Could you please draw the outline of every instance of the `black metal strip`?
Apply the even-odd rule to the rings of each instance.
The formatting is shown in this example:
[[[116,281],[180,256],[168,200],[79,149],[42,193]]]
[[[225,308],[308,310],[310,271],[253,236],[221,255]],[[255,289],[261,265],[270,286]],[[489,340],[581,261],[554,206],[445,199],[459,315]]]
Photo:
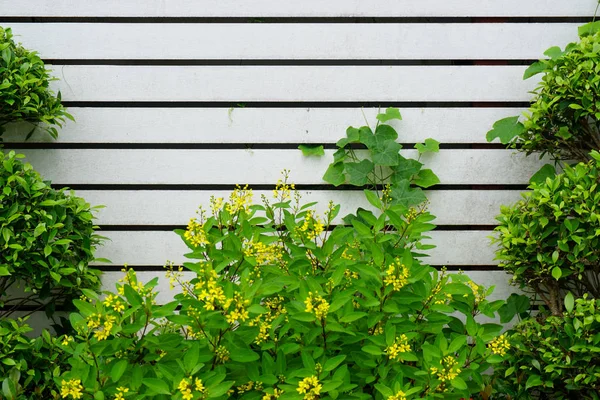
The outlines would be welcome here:
[[[482,65],[477,63],[482,62],[499,65],[529,65],[538,60],[524,59],[487,59],[483,60],[463,59],[446,60],[436,59],[402,60],[394,59],[44,59],[45,64],[58,65],[84,65],[121,66],[445,66],[468,65]]]
[[[429,102],[419,101],[412,102],[408,101],[393,101],[385,100],[383,101],[286,101],[281,102],[273,101],[253,101],[249,102],[239,101],[123,101],[63,101],[64,107],[93,108],[356,108],[396,107],[401,108],[464,108],[473,107],[473,102],[449,102],[433,101]],[[477,101],[477,108],[526,108],[530,106],[530,102],[490,101]]]
[[[344,17],[220,17],[76,17],[70,16],[51,17],[39,16],[35,17],[27,16],[0,16],[0,23],[155,23],[184,24],[199,23],[206,24],[217,23],[221,24],[228,23],[234,24],[247,23],[283,23],[290,24],[311,23],[334,24],[341,23],[345,24],[352,23],[383,23],[387,24],[410,23],[470,23],[583,23],[592,21],[593,14],[581,17],[509,17],[501,15],[492,17],[488,16],[466,17]]]

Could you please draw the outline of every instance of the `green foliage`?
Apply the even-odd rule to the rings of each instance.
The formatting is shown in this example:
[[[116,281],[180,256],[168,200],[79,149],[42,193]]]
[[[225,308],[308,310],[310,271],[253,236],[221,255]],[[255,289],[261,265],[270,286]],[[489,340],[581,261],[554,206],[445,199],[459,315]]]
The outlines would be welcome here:
[[[322,145],[316,145],[318,146],[300,144],[298,147],[302,152],[304,156],[323,156],[324,154],[324,150]]]
[[[66,118],[73,119],[71,115],[67,113],[61,103],[60,92],[56,96],[49,88],[49,82],[54,80],[36,52],[24,49],[21,45],[14,42],[12,33],[10,28],[0,28],[0,138],[7,124],[17,122],[27,122],[37,126],[40,122],[45,129],[52,137],[56,138],[58,133],[56,127],[60,127]],[[28,136],[33,132],[32,128]]]
[[[367,125],[359,128],[349,127],[346,132],[346,137],[341,139],[337,143],[338,150],[334,154],[334,161],[330,165],[323,178],[327,182],[337,186],[344,184],[356,186],[367,186],[375,190],[378,196],[391,205],[415,206],[424,202],[426,198],[421,188],[427,188],[440,182],[438,178],[430,169],[423,169],[420,160],[422,154],[439,152],[439,142],[427,138],[424,144],[416,144],[415,148],[419,155],[417,160],[406,158],[399,153],[403,146],[396,142],[398,135],[394,128],[385,123],[391,120],[401,120],[400,110],[393,108],[388,108],[385,113],[377,114],[377,122],[374,131]],[[365,146],[369,151],[356,150],[357,146]],[[381,190],[382,185],[386,186]]]
[[[94,250],[100,239],[94,232],[93,214],[88,203],[63,189],[59,190],[52,189],[30,165],[20,161],[21,156],[12,151],[2,155],[0,174],[0,263],[0,317],[8,317],[24,304],[32,306],[32,311],[44,309],[49,316],[57,306],[69,301],[81,293],[80,288],[95,288],[99,287],[98,272],[87,267],[94,258]]]
[[[493,317],[504,302],[485,299],[492,291],[477,285],[462,274],[452,274],[429,267],[421,259],[428,246],[421,242],[434,226],[429,212],[381,200],[374,191],[366,191],[367,198],[381,210],[378,215],[363,209],[345,219],[349,223],[330,229],[340,207],[330,203],[322,217],[311,207],[315,204],[303,204],[286,177],[277,184],[272,199],[264,197],[260,204],[252,204],[252,190],[238,187],[227,200],[212,197],[210,211],[199,210],[199,217],[190,221],[186,231],[177,231],[189,248],[188,261],[180,269],[169,264],[168,279],[180,291],[174,301],[161,306],[154,304],[156,279],[143,286],[132,271],[128,271],[122,283],[102,301],[93,296],[87,301],[74,302],[79,311],[70,317],[78,335],[68,347],[72,369],[56,380],[69,398],[130,398],[167,399],[231,398],[258,399],[366,399],[467,398],[485,388],[483,373],[490,367],[490,360],[499,362],[488,343],[497,341],[502,325],[478,322],[479,316]]]
[[[46,331],[39,337],[32,339],[25,335],[32,329],[21,320],[17,321],[10,319],[0,319],[0,381],[2,385],[0,397],[7,400],[46,400],[59,398],[58,389],[53,380],[66,368],[66,354],[62,351],[58,340]]]
[[[600,300],[590,300],[583,298],[575,300],[572,295],[565,300],[566,313],[560,316],[552,316],[541,322],[532,318],[518,324],[510,338],[511,347],[503,363],[499,364],[495,367],[496,386],[499,392],[505,394],[506,398],[523,400],[536,399],[599,399],[600,385]]]
[[[502,143],[510,145],[529,154],[533,153],[548,154],[559,160],[589,161],[589,151],[600,149],[600,103],[596,101],[600,93],[600,35],[597,22],[580,27],[580,42],[568,44],[564,50],[554,46],[544,53],[548,58],[536,62],[525,71],[524,80],[542,72],[542,81],[534,92],[535,96],[523,123],[517,121],[519,117],[509,117],[497,122],[487,136],[489,142],[499,137]]]
[[[589,292],[595,299],[599,294],[600,286],[598,282],[600,247],[600,193],[597,189],[599,173],[600,153],[593,151],[590,156],[595,160],[573,166],[566,166],[563,173],[552,178],[548,178],[542,183],[532,183],[529,187],[533,190],[524,194],[524,199],[511,207],[503,207],[498,220],[501,224],[495,229],[499,236],[496,240],[500,247],[497,254],[501,267],[513,274],[513,279],[523,287],[532,288],[541,298],[555,316],[562,316],[562,298],[569,290],[578,298]]]

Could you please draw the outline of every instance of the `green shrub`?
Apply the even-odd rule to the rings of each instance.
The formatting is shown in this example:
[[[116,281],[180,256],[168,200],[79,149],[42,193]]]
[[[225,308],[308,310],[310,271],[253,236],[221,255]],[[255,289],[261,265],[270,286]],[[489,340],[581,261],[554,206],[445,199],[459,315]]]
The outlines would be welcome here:
[[[0,259],[0,317],[7,317],[26,304],[32,307],[31,312],[44,309],[48,315],[52,314],[57,305],[70,304],[70,300],[81,295],[81,288],[99,288],[98,271],[89,268],[88,263],[94,259],[94,250],[100,239],[95,233],[92,210],[87,202],[64,189],[58,190],[52,189],[30,165],[19,161],[20,156],[12,151],[3,155],[0,171]]]
[[[26,334],[31,331],[30,327],[21,320],[4,319],[0,320],[0,380],[2,387],[0,398],[8,400],[46,400],[59,398],[58,388],[53,380],[62,373],[61,369],[66,367],[66,353],[62,351],[58,340],[50,335],[48,331],[43,331],[42,335],[34,339],[29,338]]]
[[[534,63],[525,73],[524,80],[543,72],[542,80],[534,92],[535,96],[522,124],[518,122],[518,117],[506,118],[497,122],[488,134],[488,141],[499,137],[501,141],[529,154],[533,153],[550,154],[554,159],[565,160],[588,161],[590,150],[600,150],[600,103],[596,100],[600,94],[600,35],[597,24],[580,27],[580,42],[568,44],[564,50],[554,46],[543,53],[550,58]]]
[[[599,297],[598,275],[600,271],[600,192],[597,188],[599,178],[600,154],[595,151],[591,153],[592,161],[565,168],[563,173],[553,178],[547,178],[544,183],[532,183],[530,187],[533,191],[523,194],[524,199],[510,207],[503,207],[498,220],[500,224],[495,230],[499,236],[495,241],[500,245],[497,255],[501,267],[513,275],[513,280],[525,288],[532,288],[548,307],[553,315],[558,316],[562,315],[562,299],[569,290],[578,298],[588,293],[595,298]]]
[[[67,113],[61,103],[60,92],[56,96],[49,88],[49,82],[54,80],[36,52],[24,49],[21,45],[14,42],[11,28],[0,28],[0,138],[5,128],[6,124],[17,122],[27,122],[33,124],[35,128],[39,123],[43,124],[44,128],[52,137],[56,138],[58,133],[56,127],[60,127],[66,118],[72,119],[71,115]]]
[[[512,346],[508,352],[504,362],[495,367],[498,390],[508,398],[521,400],[536,399],[591,399],[596,400],[600,398],[600,300],[583,298],[574,300],[573,295],[568,295],[565,304],[566,312],[560,316],[552,316],[541,322],[533,318],[524,321],[516,326],[509,340]]]
[[[314,203],[304,204],[285,174],[275,188],[272,200],[264,196],[260,204],[253,204],[251,189],[238,187],[227,200],[212,197],[209,211],[201,209],[185,230],[177,231],[191,251],[182,267],[167,265],[170,284],[180,290],[173,301],[164,305],[155,305],[157,279],[142,285],[130,269],[115,291],[101,299],[91,293],[87,301],[75,300],[79,313],[71,313],[71,321],[78,334],[66,348],[72,368],[56,381],[65,397],[86,399],[129,398],[198,400],[202,398],[268,399],[333,399],[342,398],[399,400],[422,398],[462,399],[489,389],[483,374],[493,362],[501,362],[508,347],[499,324],[479,322],[480,315],[493,318],[505,302],[485,299],[493,291],[473,283],[467,276],[439,271],[421,261],[422,253],[433,246],[421,243],[435,226],[424,205],[410,206],[414,199],[395,197],[398,192],[385,187],[378,193],[365,189],[366,198],[379,213],[360,209],[344,219],[347,225],[331,226],[340,208],[331,202],[322,216],[313,209]],[[405,179],[419,179],[420,163]]]

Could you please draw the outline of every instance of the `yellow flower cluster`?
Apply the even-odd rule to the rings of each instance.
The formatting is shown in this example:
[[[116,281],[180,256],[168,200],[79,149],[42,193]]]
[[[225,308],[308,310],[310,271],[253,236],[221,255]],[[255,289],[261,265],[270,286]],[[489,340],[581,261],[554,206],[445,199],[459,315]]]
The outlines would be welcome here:
[[[270,334],[270,330],[272,327],[272,322],[282,314],[286,314],[287,311],[283,305],[284,299],[280,294],[276,297],[264,300],[264,306],[270,311],[267,313],[261,314],[249,322],[249,326],[259,326],[259,332],[255,340],[255,344],[260,344],[269,339]]]
[[[388,286],[393,286],[393,290],[398,291],[408,283],[409,271],[407,267],[403,264],[400,259],[396,258],[393,263],[389,265],[386,271],[386,275],[384,279],[384,283]]]
[[[129,392],[129,388],[125,387],[119,387],[117,388],[117,392],[115,395],[114,400],[124,400],[125,398],[125,394]]]
[[[107,307],[112,307],[114,311],[121,313],[125,310],[125,306],[121,300],[121,298],[115,295],[111,294],[109,294],[102,303]]]
[[[183,275],[183,267],[179,266],[175,271],[174,263],[168,260],[164,267],[167,271],[165,275],[167,279],[169,279],[170,290],[172,290],[178,285],[182,285]],[[186,292],[184,289],[183,293],[185,294]]]
[[[457,377],[461,370],[458,365],[458,361],[454,357],[449,355],[443,358],[441,364],[441,368],[431,367],[430,370],[432,374],[437,374],[437,378],[441,381],[444,382],[450,381]]]
[[[314,240],[318,236],[324,231],[324,226],[322,221],[320,217],[314,216],[314,212],[312,210],[308,210],[305,215],[303,223],[297,228],[301,235],[305,236],[309,240]]]
[[[387,400],[406,400],[406,396],[405,392],[401,391],[398,391],[397,393],[393,395],[388,397]]]
[[[222,307],[227,300],[227,298],[222,287],[218,285],[218,280],[219,276],[215,271],[211,269],[204,274],[204,278],[200,273],[197,277],[198,281],[194,285],[194,290],[198,299],[204,302],[204,309],[211,311],[215,310],[218,307]]]
[[[476,284],[471,280],[468,280],[466,283],[471,289],[475,298],[475,302],[476,304],[480,302],[485,299],[484,287],[482,287]]]
[[[389,358],[389,359],[394,360],[399,357],[400,353],[410,352],[411,348],[408,342],[408,337],[404,334],[403,334],[396,338],[395,342],[391,346],[387,347],[385,351]]]
[[[382,335],[384,332],[383,324],[381,322],[368,330],[369,334],[375,336]]]
[[[283,394],[283,390],[277,388],[273,388],[273,393],[269,393],[265,392],[261,400],[273,400],[277,399]]]
[[[72,336],[66,335],[65,335],[61,343],[64,346],[68,346],[69,344],[70,343],[74,341],[74,338]]]
[[[192,245],[196,247],[208,245],[209,243],[207,236],[207,234],[204,229],[204,224],[194,218],[191,218],[187,226],[187,228],[184,234],[184,238],[189,241]]]
[[[95,313],[88,316],[86,320],[87,322],[87,327],[94,330],[94,336],[97,340],[101,341],[107,339],[110,335],[112,329],[116,321],[116,317],[112,315],[104,314],[99,314]]]
[[[244,299],[240,293],[235,293],[233,298],[228,298],[223,305],[224,310],[230,310],[226,315],[226,319],[228,323],[232,324],[238,321],[246,321],[249,317],[247,307],[250,303],[250,301]]]
[[[304,400],[313,400],[318,398],[321,390],[322,386],[319,382],[318,378],[315,376],[305,378],[299,382],[297,390],[298,394],[304,394]]]
[[[182,395],[183,400],[191,400],[195,398],[193,392],[194,390],[202,394],[205,392],[205,387],[203,384],[202,380],[198,378],[194,378],[190,376],[190,377],[182,379],[178,385],[178,389]]]
[[[230,354],[230,352],[222,345],[220,345],[215,351],[217,363],[224,363],[229,360]]]
[[[62,379],[61,386],[61,397],[64,398],[71,396],[72,399],[78,399],[82,398],[83,394],[83,387],[81,383],[81,380],[77,379],[72,379],[68,381]]]
[[[268,245],[261,242],[247,242],[243,251],[246,258],[247,257],[254,257],[256,261],[257,265],[271,265],[282,262],[284,249],[282,245],[276,242]]]
[[[504,356],[511,346],[505,334],[503,334],[493,340],[488,344],[488,348],[492,351],[493,354]]]
[[[221,197],[216,198],[218,197],[211,196],[210,199],[210,206],[213,216],[217,217],[223,206],[223,201],[225,200]]]
[[[152,287],[146,287],[143,283],[138,281],[136,272],[132,269],[126,267],[121,270],[126,275],[118,281],[121,284],[117,284],[118,293],[122,296],[124,295],[124,288],[122,284],[127,284],[131,286],[141,297],[150,298],[152,299],[157,293],[152,291]],[[154,299],[151,303],[155,304]]]
[[[248,189],[248,185],[241,187],[240,185],[236,185],[236,187],[232,193],[230,194],[229,201],[225,206],[226,211],[233,215],[234,215],[241,211],[249,212],[249,208],[252,204],[252,198],[253,196],[252,189]]]
[[[315,295],[311,292],[309,292],[308,296],[304,301],[306,308],[305,307],[306,312],[314,313],[317,319],[321,320],[325,319],[329,310],[330,305],[323,297],[319,295]]]
[[[420,213],[413,207],[411,207],[408,212],[405,218],[406,218],[407,223],[411,223],[417,216]]]
[[[285,169],[282,171],[283,179],[278,180],[275,188],[273,191],[273,197],[280,202],[283,202],[287,200],[291,199],[291,192],[295,191],[295,184],[291,183],[290,185],[288,182],[289,174],[290,170]]]
[[[240,385],[236,388],[237,394],[241,394],[254,390],[259,391],[263,391],[263,383],[259,381],[255,382],[253,381],[249,381],[245,384]]]
[[[384,203],[385,204],[389,203],[392,199],[391,196],[391,186],[390,184],[386,184],[382,190],[380,201]]]

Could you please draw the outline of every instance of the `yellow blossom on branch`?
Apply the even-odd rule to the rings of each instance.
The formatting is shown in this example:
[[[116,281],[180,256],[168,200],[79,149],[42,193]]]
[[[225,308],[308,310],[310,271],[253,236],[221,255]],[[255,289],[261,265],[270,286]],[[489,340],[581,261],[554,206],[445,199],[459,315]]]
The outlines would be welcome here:
[[[505,334],[503,334],[493,340],[488,344],[488,348],[490,349],[493,354],[504,356],[506,353],[510,348],[511,347]]]
[[[319,382],[318,378],[315,376],[305,378],[299,382],[297,389],[296,389],[299,394],[304,394],[304,400],[312,400],[317,399],[323,386]]]

